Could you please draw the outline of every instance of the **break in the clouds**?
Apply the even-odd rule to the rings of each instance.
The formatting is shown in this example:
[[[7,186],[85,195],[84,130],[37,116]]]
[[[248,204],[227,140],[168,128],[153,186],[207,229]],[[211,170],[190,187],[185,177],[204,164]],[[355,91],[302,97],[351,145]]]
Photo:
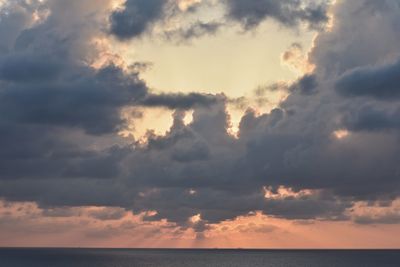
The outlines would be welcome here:
[[[353,221],[360,223],[392,223],[399,217],[371,212],[360,215],[353,214],[360,202],[377,204],[383,200],[388,207],[400,195],[399,140],[398,63],[388,60],[399,55],[400,1],[394,0],[376,2],[367,0],[341,1],[332,6],[305,1],[223,1],[229,19],[242,23],[245,29],[253,28],[269,18],[290,27],[305,23],[314,28],[327,22],[329,6],[333,23],[320,31],[307,58],[316,68],[286,86],[287,97],[269,113],[259,114],[250,107],[241,119],[236,137],[230,131],[231,119],[226,109],[231,100],[225,95],[166,93],[155,93],[140,76],[142,70],[126,66],[123,59],[108,47],[142,35],[161,19],[177,12],[196,12],[195,8],[176,7],[172,14],[165,1],[142,1],[128,0],[116,9],[112,1],[64,1],[60,0],[34,1],[19,0],[1,6],[0,33],[0,197],[8,201],[35,202],[42,208],[102,206],[117,209],[88,212],[89,216],[102,220],[116,220],[125,216],[124,210],[143,215],[143,221],[158,222],[164,219],[181,229],[191,228],[200,235],[213,225],[257,212],[268,216],[290,220]],[[142,141],[120,133],[130,126],[129,109],[143,106],[168,108],[174,110],[172,127],[162,136],[149,131]],[[184,33],[188,38],[202,36],[204,31],[218,34],[217,28],[198,24],[197,29]],[[194,111],[191,123],[184,120],[188,109]],[[227,23],[216,21],[218,26]]]

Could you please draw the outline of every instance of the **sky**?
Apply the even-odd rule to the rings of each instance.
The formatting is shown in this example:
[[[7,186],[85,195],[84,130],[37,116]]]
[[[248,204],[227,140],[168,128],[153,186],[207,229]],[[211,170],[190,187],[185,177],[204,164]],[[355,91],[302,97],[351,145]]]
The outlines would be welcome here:
[[[0,247],[25,247],[256,248],[400,248],[400,141],[400,0],[109,0],[0,0]]]

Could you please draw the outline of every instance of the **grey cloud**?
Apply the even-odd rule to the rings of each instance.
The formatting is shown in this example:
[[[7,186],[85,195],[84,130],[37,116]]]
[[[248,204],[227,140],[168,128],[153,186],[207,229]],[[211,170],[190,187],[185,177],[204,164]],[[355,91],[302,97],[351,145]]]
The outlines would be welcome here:
[[[293,198],[289,198],[278,200],[268,200],[264,212],[268,215],[277,216],[275,217],[297,220],[301,220],[316,219],[321,218],[325,220],[344,220],[349,219],[344,216],[345,209],[351,207],[351,203],[344,201],[336,200],[329,198],[324,199],[323,197],[310,196],[308,197],[303,197],[299,199]]]
[[[188,162],[198,160],[206,160],[208,157],[210,152],[208,147],[207,144],[198,142],[198,143],[191,144],[190,146],[186,147],[185,145],[180,148],[175,148],[173,152],[172,153],[172,159],[173,159],[180,162]]]
[[[252,211],[260,210],[269,215],[282,218],[295,219],[331,219],[341,218],[341,213],[352,204],[346,198],[352,199],[392,192],[397,189],[395,176],[391,182],[390,172],[394,162],[378,163],[390,176],[381,171],[371,172],[377,168],[376,164],[371,164],[375,158],[381,158],[382,154],[378,153],[375,157],[369,152],[358,151],[365,158],[360,158],[361,169],[355,169],[348,159],[348,150],[344,148],[331,152],[323,144],[329,139],[321,139],[313,144],[312,140],[300,132],[283,134],[288,117],[280,110],[275,110],[271,114],[258,117],[248,115],[243,121],[240,139],[236,140],[227,134],[225,127],[218,128],[228,120],[223,105],[210,110],[200,107],[195,109],[194,120],[190,125],[184,126],[177,115],[175,123],[166,137],[157,137],[157,146],[151,139],[147,145],[128,150],[118,162],[124,172],[111,179],[90,181],[86,179],[72,180],[65,179],[53,180],[35,180],[3,181],[0,193],[9,199],[30,200],[37,201],[43,205],[98,205],[121,206],[137,212],[151,210],[157,210],[157,215],[148,219],[155,220],[165,218],[182,226],[187,226],[188,218],[199,213],[206,223],[215,223],[247,214]],[[342,200],[322,195],[314,195],[303,198],[285,198],[278,200],[266,200],[261,187],[268,185],[278,186],[282,184],[295,188],[311,188],[332,190],[343,196]],[[205,142],[210,149],[208,157],[201,160],[179,161],[171,160],[178,149],[194,146],[197,142]],[[385,149],[385,157],[395,159]],[[375,183],[379,180],[382,187],[380,191]],[[357,188],[362,180],[363,186],[359,193]],[[189,189],[194,189],[197,193],[189,194]],[[372,165],[368,169],[362,170],[368,164]],[[299,115],[290,120],[297,121]],[[194,149],[186,153],[197,153]],[[369,147],[362,146],[368,151]],[[189,154],[185,157],[191,159]]]
[[[1,180],[0,194],[5,198],[11,201],[21,201],[36,202],[43,208],[53,208],[57,206],[64,207],[68,206],[72,207],[85,206],[126,207],[131,207],[131,203],[132,197],[119,186],[111,179],[91,179],[83,178],[79,179],[67,178],[58,178],[54,177],[50,178],[32,177],[28,179],[21,178],[12,180]]]
[[[318,35],[316,41],[319,45],[314,47],[309,56],[310,61],[316,65],[319,73],[327,76],[340,75],[355,68],[368,67],[372,65],[382,64],[398,56],[398,50],[397,43],[400,42],[399,27],[400,19],[399,15],[400,7],[398,0],[388,0],[382,1],[365,0],[361,1],[348,1],[334,6],[333,13],[336,21],[341,23],[334,23],[330,31],[322,32]]]
[[[149,29],[153,23],[160,19],[163,15],[163,9],[167,1],[165,0],[127,0],[124,5],[123,10],[118,10],[113,12],[110,17],[111,29],[110,28],[111,33],[121,40],[125,40],[133,38],[139,36]]]
[[[49,69],[50,74],[44,69],[32,72],[27,71],[26,74],[19,74],[18,82],[4,86],[0,97],[1,111],[5,114],[11,114],[5,119],[23,123],[32,123],[48,125],[57,125],[71,127],[80,127],[92,134],[98,134],[116,131],[123,122],[119,114],[120,108],[134,103],[136,99],[145,95],[147,89],[144,83],[139,80],[135,74],[130,77],[126,77],[121,70],[113,66],[109,66],[98,71],[76,67],[74,69],[80,72],[56,81],[37,84],[27,82],[37,78],[43,79],[43,76],[51,75],[53,71]],[[30,75],[29,79],[25,77],[20,75]],[[21,79],[26,78],[26,82]]]
[[[299,91],[301,94],[308,95],[315,93],[318,86],[318,84],[317,79],[315,74],[308,74],[306,75],[305,75],[298,80],[289,87],[289,91]]]
[[[15,45],[9,47],[8,52],[0,57],[0,131],[1,135],[0,142],[1,149],[0,156],[0,178],[6,180],[27,178],[32,179],[55,179],[59,178],[102,179],[119,176],[121,172],[118,162],[129,149],[113,147],[118,137],[106,135],[115,135],[126,123],[120,116],[121,109],[126,106],[136,105],[138,101],[147,95],[147,85],[138,78],[138,73],[134,70],[128,73],[113,64],[99,69],[94,69],[80,62],[80,55],[87,52],[89,41],[77,33],[69,34],[70,29],[59,21],[59,5],[65,5],[64,1],[50,1],[52,12],[48,18],[41,23],[25,29],[21,28],[18,36],[11,32]],[[97,31],[88,23],[86,28],[77,28],[86,33],[81,35],[90,38]],[[77,138],[93,140],[92,144],[84,145],[70,136],[81,131]],[[107,148],[98,148],[97,143],[104,139],[109,139]],[[175,157],[180,160],[186,150],[177,150]],[[19,12],[20,8],[17,1],[9,16],[13,16],[13,12]],[[0,25],[7,24],[9,20],[1,20]],[[194,99],[185,107],[196,104]],[[78,4],[66,8],[81,8]],[[125,140],[124,144],[134,142]],[[78,30],[72,25],[73,29]],[[76,35],[80,36],[77,40]]]
[[[127,72],[114,65],[106,66],[100,69],[94,69],[81,63],[79,58],[81,53],[86,53],[90,44],[88,40],[79,38],[65,30],[57,19],[57,13],[50,15],[44,22],[27,29],[21,30],[20,35],[15,37],[15,46],[6,55],[0,56],[0,78],[3,82],[0,96],[1,112],[10,115],[0,119],[17,123],[30,123],[47,126],[56,126],[82,128],[89,134],[99,135],[118,131],[126,122],[121,118],[120,112],[123,107],[145,102],[149,105],[165,106],[169,108],[177,108],[180,104],[184,108],[189,108],[193,105],[212,103],[214,98],[210,95],[193,94],[165,95],[147,95],[147,86],[139,77],[136,67]],[[101,31],[93,28],[88,24],[89,29],[80,29],[84,31]],[[59,8],[56,2],[51,2],[56,13]]]
[[[262,101],[270,92],[276,92],[280,91],[289,93],[293,94],[294,93],[306,96],[308,95],[312,95],[317,93],[318,86],[318,82],[317,75],[314,73],[310,74],[306,74],[290,84],[284,83],[274,83],[264,86],[260,86],[253,92],[258,101]],[[240,102],[244,102],[245,99],[239,99],[231,100],[234,104],[243,104]]]
[[[197,38],[207,34],[216,34],[218,30],[221,26],[223,24],[216,22],[208,22],[210,23],[203,22],[197,21],[199,22],[194,23],[191,27],[183,31],[181,35],[183,38],[188,39]]]
[[[123,70],[113,65],[96,70],[82,63],[81,55],[89,50],[90,39],[99,29],[92,28],[92,23],[87,23],[85,27],[80,28],[81,35],[67,28],[76,25],[63,25],[61,22],[63,14],[59,14],[60,11],[58,5],[63,5],[63,2],[53,1],[49,3],[48,8],[53,8],[48,18],[43,22],[21,30],[14,40],[15,45],[9,49],[8,53],[0,56],[0,77],[1,81],[0,98],[1,111],[3,115],[0,119],[1,123],[11,123],[10,127],[35,124],[51,127],[75,127],[84,129],[88,133],[97,135],[117,131],[124,122],[120,117],[120,109],[125,106],[133,104],[137,99],[144,96],[147,92],[147,87],[138,77],[137,73],[126,74]],[[71,12],[76,12],[80,5],[67,5]],[[99,48],[93,47],[91,51],[95,51]]]
[[[170,2],[166,0],[153,0],[149,1],[143,0],[127,0],[124,5],[123,9],[114,11],[110,17],[110,25],[111,23],[110,33],[117,37],[121,41],[127,40],[142,36],[145,33],[151,32],[153,25],[157,23],[161,22],[165,19],[178,17],[185,13],[179,10],[175,3]],[[218,21],[205,22],[198,19],[197,21],[187,22],[175,29],[170,30],[165,29],[162,34],[166,40],[176,43],[185,43],[193,39],[208,35],[215,35],[224,24],[225,23]],[[184,11],[190,14],[196,12],[198,4],[197,4]]]
[[[103,208],[99,210],[97,210],[89,211],[89,215],[94,218],[96,219],[103,220],[118,220],[122,218],[126,215],[126,211],[124,209],[120,208]]]
[[[237,0],[224,0],[228,19],[241,23],[246,30],[252,29],[257,26],[263,21],[270,18],[288,27],[296,27],[301,23],[306,23],[311,29],[321,29],[328,20],[327,11],[327,4],[319,2],[304,2],[300,0],[292,0],[276,1],[264,0],[260,1],[256,0],[249,1]],[[167,0],[153,0],[149,1],[141,0],[127,0],[121,9],[114,11],[109,18],[110,22],[110,33],[122,41],[132,39],[140,36],[147,32],[151,32],[153,25],[167,18],[176,17],[183,13],[177,11],[177,7],[169,6]],[[167,39],[176,42],[186,42],[194,38],[198,38],[208,34],[216,34],[221,27],[227,25],[225,21],[216,21],[210,22],[197,21],[193,22],[189,22],[178,29],[164,32]],[[198,4],[186,10],[190,14],[198,11]]]
[[[43,216],[48,217],[66,218],[69,217],[78,216],[80,215],[78,211],[74,210],[73,208],[63,207],[56,207],[58,208],[53,208],[43,209],[41,213],[42,213]]]
[[[345,96],[367,96],[385,100],[391,100],[400,96],[400,60],[395,63],[378,67],[367,67],[357,68],[346,73],[336,82],[335,87],[339,93]]]
[[[372,131],[395,130],[400,129],[400,109],[390,110],[392,109],[387,109],[375,108],[371,106],[365,106],[355,111],[350,111],[346,113],[343,117],[343,123],[346,127],[348,129],[352,131]]]
[[[166,38],[171,41],[176,41],[179,43],[184,43],[194,39],[202,37],[206,35],[215,35],[224,24],[216,21],[212,22],[208,22],[196,21],[187,27],[183,27],[176,30],[169,31],[165,32]]]
[[[21,0],[16,0],[12,2],[16,4],[5,3],[6,6],[0,10],[1,21],[0,26],[0,36],[2,36],[0,43],[0,55],[5,54],[11,49],[14,44],[15,40],[21,31],[21,30],[25,29],[28,25],[32,23],[32,18],[31,14],[34,9],[40,9],[41,5],[39,1],[31,1],[30,5],[25,4],[25,2]]]
[[[276,1],[264,0],[260,1],[256,0],[247,1],[239,0],[225,0],[224,2],[228,18],[234,21],[241,23],[246,30],[256,27],[263,21],[269,18],[274,20],[288,27],[295,27],[302,23],[306,23],[311,29],[321,29],[328,20],[327,11],[327,4],[319,2],[307,2],[299,0],[292,0]],[[151,32],[153,26],[164,19],[177,17],[183,13],[174,6],[168,4],[168,0],[153,0],[149,1],[141,0],[127,0],[121,9],[115,10],[110,17],[110,33],[122,41],[131,39],[142,36],[145,32]],[[167,31],[163,32],[168,40],[176,42],[186,42],[194,38],[198,38],[208,34],[216,34],[221,27],[227,25],[225,20],[208,22],[201,21],[189,22],[175,30]],[[192,14],[198,10],[198,5],[193,6],[187,10],[188,14]]]
[[[398,212],[392,211],[394,212],[389,212],[382,215],[363,215],[355,216],[354,221],[359,224],[369,225],[372,224],[399,224],[400,222],[400,216]]]
[[[197,105],[208,106],[217,103],[219,97],[210,94],[194,93],[185,94],[181,93],[171,93],[169,94],[150,94],[144,98],[141,102],[142,105],[150,107],[166,107],[172,109],[189,109]]]
[[[271,1],[271,0],[225,0],[228,11],[228,17],[241,23],[245,29],[251,29],[259,25],[260,23],[269,18],[289,27],[296,26],[301,22],[305,22],[312,28],[318,28],[328,21],[326,6],[322,4],[310,4],[308,5],[302,1],[298,0]],[[303,6],[304,3],[307,6]]]
[[[62,68],[62,64],[51,59],[44,61],[42,56],[34,55],[19,54],[14,56],[8,57],[2,57],[0,64],[0,78],[3,80],[10,81],[33,82],[42,80],[55,78]]]

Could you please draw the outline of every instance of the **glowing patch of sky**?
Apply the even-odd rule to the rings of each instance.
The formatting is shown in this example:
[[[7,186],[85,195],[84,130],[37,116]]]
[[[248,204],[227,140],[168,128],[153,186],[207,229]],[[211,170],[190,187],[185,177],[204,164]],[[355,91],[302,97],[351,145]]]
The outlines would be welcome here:
[[[193,40],[188,44],[178,44],[148,37],[133,42],[125,46],[124,55],[132,62],[151,62],[151,67],[143,73],[142,77],[155,92],[186,92],[223,93],[230,97],[249,96],[259,85],[265,85],[279,81],[290,81],[296,78],[298,74],[281,63],[281,56],[293,42],[300,43],[306,52],[310,47],[315,33],[307,31],[301,33],[283,28],[272,22],[268,21],[255,31],[248,33],[242,33],[239,27],[223,28],[217,35],[205,36],[197,40]],[[147,110],[141,120],[136,122],[136,137],[142,136],[146,129],[153,129],[159,134],[163,133],[169,128],[171,123],[170,112],[155,111]],[[233,132],[237,126],[244,111],[230,109]],[[265,103],[265,107],[257,107],[263,112],[270,110],[279,102],[281,95],[271,94],[271,103]]]
[[[142,76],[154,90],[169,92],[173,91],[186,92],[195,91],[209,93],[218,93],[222,92],[233,97],[240,97],[255,89],[258,85],[271,83],[281,80],[289,81],[295,78],[296,74],[286,67],[281,65],[280,55],[294,42],[299,42],[306,48],[310,46],[313,34],[309,32],[301,36],[292,31],[281,28],[273,23],[265,23],[257,32],[242,34],[238,28],[225,28],[216,36],[209,36],[193,41],[189,44],[183,44],[179,45],[166,42],[147,40],[146,39],[134,42],[135,52],[133,57],[135,61],[152,62],[152,67],[148,70]]]

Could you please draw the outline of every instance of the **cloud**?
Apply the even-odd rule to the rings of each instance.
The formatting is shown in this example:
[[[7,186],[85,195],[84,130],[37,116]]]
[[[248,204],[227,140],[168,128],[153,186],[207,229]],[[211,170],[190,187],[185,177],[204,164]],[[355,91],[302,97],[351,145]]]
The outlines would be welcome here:
[[[163,13],[163,8],[167,2],[166,0],[127,0],[124,5],[122,9],[114,11],[110,16],[111,30],[110,28],[111,33],[121,40],[125,40],[133,38],[139,36],[148,30],[151,25],[162,17]]]
[[[400,111],[399,109],[390,110],[392,109],[382,109],[367,105],[360,108],[360,109],[346,113],[343,117],[343,123],[346,127],[348,129],[352,131],[375,131],[396,130],[400,128],[400,123],[399,119]]]
[[[38,24],[28,25],[20,31],[19,35],[10,34],[15,37],[14,46],[8,47],[8,52],[0,57],[0,77],[2,84],[0,99],[2,113],[12,116],[0,118],[1,123],[6,124],[11,123],[10,127],[35,124],[47,127],[56,126],[80,128],[91,134],[115,133],[124,122],[119,115],[120,109],[146,94],[147,88],[143,81],[139,79],[137,73],[127,73],[117,65],[110,64],[99,69],[95,69],[81,61],[91,61],[89,51],[99,54],[102,48],[91,45],[92,39],[100,34],[100,28],[95,28],[93,24],[100,23],[98,17],[92,17],[90,21],[85,24],[85,17],[96,7],[76,4],[67,5],[58,1],[51,1],[47,7],[49,14],[44,21]],[[68,23],[61,24],[65,17],[61,10],[62,6],[66,10],[73,12],[76,20],[72,17],[67,19]],[[76,30],[74,23],[86,25]],[[17,3],[12,10],[19,10]],[[32,13],[36,11],[34,4]]]
[[[167,40],[180,43],[184,42],[207,35],[215,35],[220,28],[229,26],[225,18],[219,18],[213,21],[206,22],[201,18],[203,14],[199,11],[203,7],[216,6],[206,1],[182,1],[152,0],[148,1],[142,0],[127,0],[121,7],[113,11],[109,18],[110,25],[109,32],[121,41],[125,41],[139,37],[146,33],[152,33],[155,28],[165,36]],[[257,27],[260,23],[269,18],[274,20],[287,27],[297,27],[301,24],[307,24],[309,28],[316,29],[321,29],[328,21],[327,10],[328,4],[319,2],[308,2],[297,0],[273,1],[267,0],[259,1],[225,0],[221,2],[226,13],[228,20],[239,22],[247,30]],[[193,20],[190,15],[195,14],[197,19]]]
[[[312,73],[313,70],[315,66],[314,66],[308,62],[308,59],[306,54],[301,44],[295,42],[282,54],[281,58],[282,64],[286,65],[297,72],[304,73]]]
[[[129,77],[124,75],[122,70],[114,66],[109,66],[97,71],[76,67],[75,70],[81,73],[68,73],[75,76],[73,80],[63,77],[55,82],[43,83],[27,83],[33,79],[44,79],[43,75],[50,75],[49,73],[45,74],[45,70],[28,71],[24,74],[19,74],[18,82],[3,88],[0,99],[2,112],[11,113],[15,122],[24,123],[28,122],[38,124],[82,128],[90,134],[98,134],[114,132],[124,123],[119,114],[120,108],[134,103],[136,99],[146,94],[147,89],[144,83],[139,80],[135,73]],[[17,68],[23,71],[32,67],[27,65]],[[29,75],[34,77],[21,77],[21,75]],[[50,74],[54,70],[49,66]]]
[[[357,68],[346,73],[336,82],[335,87],[338,92],[346,96],[367,96],[385,100],[392,100],[400,96],[400,61],[395,62],[395,63],[378,67],[367,67]]]
[[[122,7],[114,11],[110,17],[110,33],[122,41],[133,39],[141,36],[146,33],[152,33],[154,26],[158,25],[161,29],[162,35],[166,40],[177,43],[187,42],[193,39],[208,35],[214,35],[225,24],[220,21],[214,21],[206,22],[199,19],[192,21],[187,18],[187,14],[196,13],[198,6],[202,5],[202,1],[178,1],[174,2],[165,0],[153,0],[149,1],[139,0],[127,0]],[[160,24],[166,24],[170,27],[164,27]],[[177,20],[185,21],[177,23]],[[176,26],[171,28],[171,24]]]
[[[257,212],[273,217],[291,220],[356,220],[347,213],[357,202],[397,198],[400,192],[398,159],[400,155],[398,136],[398,99],[395,91],[397,63],[387,64],[387,57],[398,51],[398,45],[376,44],[377,36],[391,44],[395,30],[392,26],[393,21],[398,21],[400,9],[371,5],[371,1],[351,1],[336,3],[333,13],[338,22],[328,31],[319,32],[309,58],[316,66],[314,70],[287,87],[276,84],[275,89],[285,89],[289,95],[269,112],[261,115],[249,109],[241,119],[237,136],[230,135],[231,119],[227,111],[228,96],[197,93],[152,94],[140,76],[141,68],[128,68],[107,57],[105,66],[94,67],[98,55],[107,54],[103,46],[94,45],[93,39],[100,38],[110,41],[105,29],[110,15],[113,27],[129,26],[119,39],[141,36],[160,16],[161,2],[128,1],[123,9],[111,12],[111,2],[102,0],[104,5],[65,1],[49,1],[42,9],[49,10],[39,23],[32,23],[29,19],[13,20],[31,14],[17,2],[5,19],[0,21],[0,29],[9,28],[1,41],[4,48],[0,56],[0,197],[14,201],[33,201],[46,210],[63,207],[100,206],[112,209],[93,212],[92,216],[108,221],[123,216],[122,211],[147,214],[145,221],[158,222],[163,219],[183,229],[193,228],[200,236],[213,225]],[[232,18],[242,22],[245,28],[255,27],[265,18],[271,17],[285,25],[292,26],[302,22],[324,22],[320,19],[313,20],[307,15],[311,11],[297,1],[231,1],[229,5]],[[140,142],[117,134],[127,123],[120,114],[125,107],[166,107],[174,111],[172,127],[160,137],[150,132]],[[189,123],[183,122],[187,110],[193,110],[193,120]],[[372,15],[374,19],[367,26],[354,29]],[[334,133],[345,129],[348,134],[339,138]],[[353,97],[363,94],[369,98]],[[130,20],[136,11],[139,15]],[[271,191],[266,196],[265,188]]]
[[[217,34],[218,30],[223,26],[223,23],[214,21],[210,22],[207,22],[197,21],[193,23],[192,23],[187,27],[181,28],[175,29],[177,30],[166,31],[165,34],[167,39],[172,41],[185,42],[202,37],[206,35],[213,35]]]
[[[365,225],[372,224],[400,224],[399,202],[400,203],[398,199],[393,201],[377,202],[367,202],[369,203],[361,202],[356,204],[357,209],[353,209],[350,213],[356,223]]]
[[[316,92],[318,85],[317,79],[315,75],[311,74],[306,74],[308,75],[305,75],[299,79],[289,87],[289,91],[296,91],[300,92],[300,94],[308,95],[316,93]]]
[[[0,102],[1,106],[0,129],[2,136],[0,142],[2,147],[1,178],[26,177],[30,172],[32,177],[113,177],[119,172],[117,164],[123,150],[112,146],[116,143],[131,143],[126,140],[122,142],[116,133],[127,123],[120,113],[124,107],[138,105],[148,94],[147,86],[138,76],[138,69],[125,69],[112,63],[96,68],[91,66],[92,54],[102,53],[104,48],[92,44],[92,38],[98,38],[103,36],[101,20],[108,12],[106,0],[102,10],[97,6],[84,3],[67,4],[62,1],[50,1],[47,6],[39,7],[48,10],[48,16],[39,24],[27,24],[20,28],[19,34],[15,34],[12,27],[5,37],[14,37],[14,44],[7,47],[8,52],[0,55],[0,76],[1,82]],[[0,25],[9,23],[7,19],[26,9],[37,12],[36,1],[29,5],[24,2],[15,2],[9,9],[7,15]],[[64,18],[64,10],[69,10],[76,18]],[[195,97],[185,104],[186,109],[197,103]],[[182,94],[181,99],[191,98]],[[85,25],[77,28],[75,23]],[[163,95],[170,99],[174,96]],[[17,149],[13,144],[19,144]],[[158,103],[161,107],[165,103]],[[86,144],[79,143],[79,139]]]
[[[51,59],[45,63],[41,61],[42,57],[37,55],[28,55],[21,54],[2,58],[0,73],[0,77],[4,80],[9,81],[13,81],[32,82],[39,81],[45,79],[55,79],[62,67],[61,63]]]
[[[400,216],[397,214],[399,213],[390,213],[392,214],[387,214],[381,217],[375,217],[361,216],[357,217],[354,219],[356,223],[361,224],[399,224],[400,222]]]
[[[33,24],[32,10],[40,7],[40,1],[31,1],[31,5],[24,5],[23,1],[16,0],[15,5],[7,3],[0,7],[1,24],[0,25],[0,33],[2,37],[0,41],[0,54],[6,54],[20,32],[29,25]]]
[[[269,18],[274,20],[285,26],[292,27],[297,26],[301,23],[307,23],[310,28],[319,28],[328,21],[328,18],[325,4],[308,4],[298,0],[270,1],[272,0],[252,0],[248,1],[244,0],[225,0],[228,11],[228,17],[233,20],[241,23],[244,29],[248,30],[258,26],[260,23]]]
[[[172,109],[188,109],[192,108],[197,105],[209,106],[218,102],[218,98],[223,98],[222,96],[218,97],[214,95],[209,94],[193,93],[186,94],[180,93],[173,93],[171,94],[156,94],[152,95],[150,94],[142,100],[141,104],[148,107],[166,107]]]
[[[376,1],[365,0],[361,1],[346,1],[346,3],[335,4],[332,9],[333,20],[330,30],[319,34],[315,41],[318,45],[313,48],[309,55],[310,62],[317,65],[320,72],[330,76],[335,75],[340,75],[347,71],[357,68],[366,67],[383,64],[398,57],[398,48],[395,44],[399,42],[400,38],[398,34],[399,16],[400,5],[397,0]],[[374,38],[371,38],[371,32],[374,32]],[[329,51],[326,47],[330,47]]]
[[[105,221],[112,220],[119,220],[125,216],[126,215],[126,211],[124,209],[120,208],[104,208],[100,209],[89,211],[89,216],[90,216],[96,219]]]

